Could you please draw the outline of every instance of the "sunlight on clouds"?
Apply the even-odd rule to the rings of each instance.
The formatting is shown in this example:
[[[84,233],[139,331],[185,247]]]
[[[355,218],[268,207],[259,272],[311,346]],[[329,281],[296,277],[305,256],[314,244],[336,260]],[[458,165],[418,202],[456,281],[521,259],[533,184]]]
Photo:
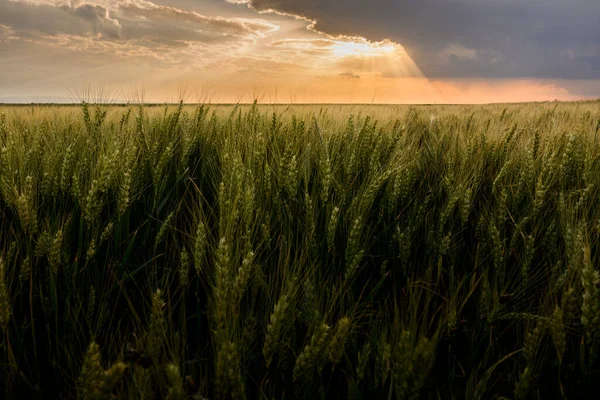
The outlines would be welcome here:
[[[331,53],[335,56],[341,57],[350,56],[372,56],[389,55],[397,51],[401,46],[388,41],[371,43],[366,41],[335,41],[331,47]]]
[[[401,45],[389,41],[371,42],[361,38],[327,38],[311,39],[291,38],[273,41],[269,46],[276,50],[275,57],[293,58],[298,62],[304,59],[309,63],[318,67],[321,74],[328,74],[342,76],[356,76],[369,75],[383,77],[424,77],[421,71]]]

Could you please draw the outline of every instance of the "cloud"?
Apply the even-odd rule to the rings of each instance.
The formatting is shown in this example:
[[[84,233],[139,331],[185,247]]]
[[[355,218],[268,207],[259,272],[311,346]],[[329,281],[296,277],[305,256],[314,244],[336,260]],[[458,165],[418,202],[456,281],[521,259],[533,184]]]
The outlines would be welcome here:
[[[14,39],[14,31],[8,26],[0,24],[0,44],[5,43]]]
[[[276,30],[278,26],[259,19],[253,20],[204,16],[198,13],[160,5],[144,0],[76,0],[70,1],[26,0],[1,0],[0,5],[0,24],[10,27],[18,36],[25,38],[65,35],[92,37],[99,40],[108,40],[126,42],[135,42],[136,45],[153,47],[157,45],[178,46],[196,43],[211,44],[218,44],[258,38]]]
[[[305,50],[303,49],[308,49],[312,50],[317,49],[323,49],[327,50],[331,48],[335,43],[335,41],[328,39],[312,39],[290,38],[282,39],[271,42],[271,46],[298,49]]]
[[[111,38],[119,38],[122,30],[122,27],[118,21],[110,16],[109,10],[99,5],[86,4],[82,4],[75,7],[62,6],[61,8],[68,13],[71,13],[89,23],[93,28],[94,33],[104,35]]]
[[[312,21],[310,28],[331,35],[358,35],[374,41],[389,39],[401,44],[427,76],[436,77],[522,78],[581,79],[600,79],[600,24],[598,20],[600,4],[597,0],[451,0],[343,0],[227,0],[234,3],[246,4],[261,12],[275,12],[297,16]],[[463,49],[456,53],[453,49]]]
[[[206,65],[213,63],[215,71],[219,71],[218,62],[243,53],[246,48],[277,29],[277,25],[260,19],[228,18],[203,15],[199,13],[161,5],[145,0],[0,0],[0,89],[5,94],[19,95],[22,91],[43,95],[62,93],[78,80],[95,82],[105,85],[120,86],[142,81],[158,85],[175,80],[181,76],[204,75]]]
[[[17,36],[28,38],[40,35],[48,35],[53,36],[62,34],[77,35],[99,35],[114,38],[119,36],[120,26],[119,22],[111,17],[108,9],[99,5],[73,2],[73,5],[63,2],[50,3],[46,2],[26,2],[10,0],[2,0],[0,4],[0,23],[11,28]]]
[[[237,41],[241,39],[251,39],[263,36],[276,30],[277,26],[259,19],[253,20],[216,17],[208,17],[192,11],[185,11],[173,7],[161,6],[146,1],[142,2],[137,1],[118,6],[118,13],[124,20],[126,37],[131,39],[150,38],[154,40],[213,43]]]

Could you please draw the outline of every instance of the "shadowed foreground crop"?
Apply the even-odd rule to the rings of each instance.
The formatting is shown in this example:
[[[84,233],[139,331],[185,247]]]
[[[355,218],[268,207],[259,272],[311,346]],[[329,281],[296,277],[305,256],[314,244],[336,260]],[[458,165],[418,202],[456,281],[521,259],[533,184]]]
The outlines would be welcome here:
[[[600,279],[598,250],[600,235],[600,104],[594,103],[462,107],[322,107],[282,106],[116,107],[85,105],[78,107],[0,107],[0,386],[7,397],[226,399],[360,398],[580,398],[591,392],[600,377]]]

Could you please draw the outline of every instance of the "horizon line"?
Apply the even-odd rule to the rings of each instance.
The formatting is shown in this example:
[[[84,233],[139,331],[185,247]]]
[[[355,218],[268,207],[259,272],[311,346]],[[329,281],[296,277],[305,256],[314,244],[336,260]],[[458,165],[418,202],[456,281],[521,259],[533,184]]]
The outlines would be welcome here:
[[[566,100],[553,99],[555,100],[542,100],[503,102],[462,103],[365,103],[361,103],[307,102],[274,103],[253,101],[254,102],[239,102],[235,103],[225,102],[221,103],[217,102],[213,103],[209,102],[183,102],[183,105],[188,106],[213,105],[214,106],[231,106],[242,105],[246,106],[256,104],[262,106],[466,106],[510,104],[518,105],[523,104],[565,103],[588,103],[599,102],[600,98],[592,99]],[[24,102],[4,102],[0,101],[0,106],[62,106],[67,107],[79,106],[85,103],[90,105],[123,106],[143,105],[144,106],[176,106],[182,102],[128,102],[124,101],[112,102]]]

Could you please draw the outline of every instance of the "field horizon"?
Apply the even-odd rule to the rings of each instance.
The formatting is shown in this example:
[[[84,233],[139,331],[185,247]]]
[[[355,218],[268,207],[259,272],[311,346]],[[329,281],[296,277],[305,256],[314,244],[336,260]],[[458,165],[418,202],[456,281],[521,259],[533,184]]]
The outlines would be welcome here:
[[[408,107],[412,106],[416,107],[439,106],[453,107],[515,105],[544,104],[575,104],[596,103],[600,102],[600,97],[598,98],[592,98],[576,100],[550,100],[528,101],[498,102],[472,103],[396,103],[350,102],[346,103],[342,102],[326,103],[328,102],[266,102],[262,101],[236,102],[184,101],[183,106],[236,106],[251,106],[255,103],[260,106],[330,106],[369,106]],[[29,101],[17,102],[3,101],[0,97],[0,107],[24,107],[33,105],[43,107],[80,107],[82,103],[86,103],[92,106],[97,105],[121,107],[137,106],[141,105],[147,107],[174,106],[178,106],[182,101],[148,102],[124,101],[116,101],[100,102],[86,101],[44,102]]]

